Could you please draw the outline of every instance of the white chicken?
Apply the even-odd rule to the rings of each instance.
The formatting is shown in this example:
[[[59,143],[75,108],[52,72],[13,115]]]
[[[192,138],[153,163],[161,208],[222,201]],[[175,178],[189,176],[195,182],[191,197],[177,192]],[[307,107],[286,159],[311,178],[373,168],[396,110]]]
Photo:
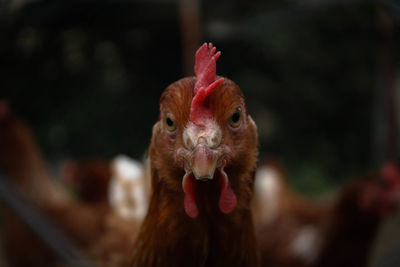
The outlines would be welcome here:
[[[143,165],[139,162],[124,155],[119,155],[112,161],[111,166],[112,176],[109,188],[109,201],[112,208],[117,214],[123,218],[127,219],[142,220],[146,215],[148,204],[148,197],[146,191],[145,171]]]

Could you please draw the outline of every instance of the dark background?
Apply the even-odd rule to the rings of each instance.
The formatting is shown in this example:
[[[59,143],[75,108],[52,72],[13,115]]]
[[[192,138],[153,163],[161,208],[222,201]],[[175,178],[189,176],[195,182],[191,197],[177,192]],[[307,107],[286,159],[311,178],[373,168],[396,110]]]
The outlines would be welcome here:
[[[151,128],[158,117],[159,96],[167,85],[193,72],[189,63],[194,56],[193,45],[197,48],[205,41],[212,41],[223,54],[218,62],[217,73],[230,78],[240,85],[245,95],[248,107],[259,128],[260,142],[260,158],[272,157],[281,161],[288,171],[290,180],[298,190],[310,194],[319,194],[332,190],[347,180],[378,169],[385,160],[398,159],[399,151],[398,135],[400,115],[399,62],[399,42],[400,4],[394,1],[247,1],[243,0],[217,1],[166,1],[89,0],[69,1],[54,0],[20,1],[2,0],[0,4],[0,98],[8,100],[12,107],[32,128],[40,146],[49,161],[55,161],[66,157],[75,159],[108,158],[123,153],[138,159],[142,157],[151,137]],[[183,51],[190,51],[190,58]]]

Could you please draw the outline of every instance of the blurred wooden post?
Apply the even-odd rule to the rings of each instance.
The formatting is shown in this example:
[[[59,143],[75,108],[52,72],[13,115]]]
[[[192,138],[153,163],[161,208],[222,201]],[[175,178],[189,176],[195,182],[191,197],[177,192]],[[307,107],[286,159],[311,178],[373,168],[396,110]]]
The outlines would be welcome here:
[[[393,100],[394,110],[394,124],[395,130],[394,137],[397,143],[396,142],[395,152],[395,156],[398,164],[399,164],[400,158],[400,71],[396,70],[396,83],[394,87],[394,96]]]
[[[379,168],[385,160],[396,160],[398,157],[398,131],[396,105],[396,84],[395,86],[396,80],[393,59],[394,44],[393,35],[393,24],[390,17],[387,14],[383,8],[378,8],[379,24],[381,31],[381,40],[377,57],[377,65],[376,98],[374,120],[373,160],[375,168]]]
[[[184,73],[185,76],[190,76],[194,74],[193,70],[195,59],[194,55],[196,51],[200,45],[201,35],[200,10],[200,0],[179,0],[179,6],[180,26],[182,38],[182,45]]]

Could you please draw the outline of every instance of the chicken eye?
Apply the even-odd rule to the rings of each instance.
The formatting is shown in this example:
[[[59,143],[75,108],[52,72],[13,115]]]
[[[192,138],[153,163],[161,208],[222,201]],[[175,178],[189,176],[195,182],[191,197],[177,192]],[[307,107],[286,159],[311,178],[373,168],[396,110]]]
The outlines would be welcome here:
[[[166,116],[165,119],[165,124],[168,131],[172,132],[176,129],[176,125],[174,121],[168,116]]]
[[[242,112],[240,106],[232,115],[229,122],[230,126],[234,128],[238,128],[241,124],[242,120]]]

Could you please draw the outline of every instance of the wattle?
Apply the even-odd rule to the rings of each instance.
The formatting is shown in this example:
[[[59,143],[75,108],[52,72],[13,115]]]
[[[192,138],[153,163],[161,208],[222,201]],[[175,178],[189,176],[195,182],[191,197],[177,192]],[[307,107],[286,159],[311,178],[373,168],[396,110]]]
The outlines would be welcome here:
[[[218,204],[219,208],[222,213],[227,214],[233,211],[237,204],[237,198],[229,184],[228,176],[222,170],[221,175],[217,175],[220,177],[220,181],[221,191]],[[194,178],[192,174],[185,174],[182,183],[182,187],[185,194],[184,201],[184,209],[186,213],[189,217],[193,219],[197,217],[199,213],[198,207],[196,203],[195,192],[195,183]]]

